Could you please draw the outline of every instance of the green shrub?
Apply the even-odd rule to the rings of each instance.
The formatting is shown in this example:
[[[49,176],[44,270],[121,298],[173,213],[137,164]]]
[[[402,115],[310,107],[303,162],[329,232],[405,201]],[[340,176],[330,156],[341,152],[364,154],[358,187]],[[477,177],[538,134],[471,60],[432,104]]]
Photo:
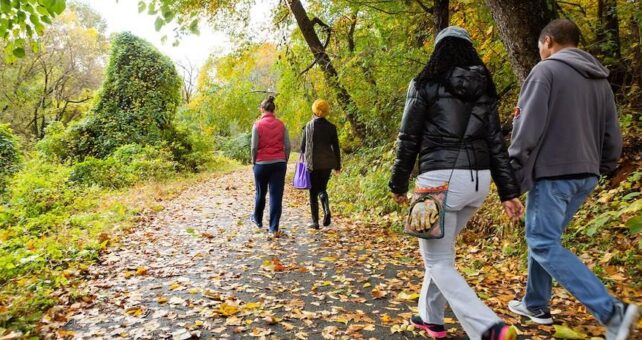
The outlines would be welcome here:
[[[9,126],[5,124],[0,124],[0,193],[4,190],[8,176],[16,172],[19,168],[21,162],[21,158],[18,141]]]
[[[74,184],[90,186],[94,185],[107,188],[121,188],[133,184],[136,180],[135,176],[126,172],[125,165],[118,162],[113,158],[99,159],[92,157],[88,157],[84,160],[74,165],[70,175],[70,179]]]
[[[250,150],[251,138],[251,133],[242,133],[234,137],[219,137],[217,144],[217,149],[225,156],[229,158],[237,160],[245,164],[249,164],[251,160]]]
[[[8,198],[9,196],[9,206],[13,210],[13,214],[19,218],[29,218],[36,217],[63,208],[71,202],[76,195],[76,190],[70,189],[69,176],[71,169],[63,165],[45,162],[37,158],[25,164],[24,170],[19,172],[13,177],[9,183]]]
[[[69,158],[70,144],[68,140],[69,136],[63,123],[59,121],[53,122],[45,129],[45,137],[36,143],[35,149],[41,157],[47,160],[59,162],[61,160]]]
[[[119,147],[111,156],[104,159],[99,159],[92,157],[87,157],[85,160],[74,165],[70,175],[70,179],[73,183],[81,185],[90,186],[94,185],[105,188],[122,188],[142,181],[167,178],[174,174],[176,169],[175,164],[171,159],[170,152],[150,146],[143,146],[136,144],[130,144]]]
[[[395,204],[391,197],[388,185],[395,149],[391,146],[383,146],[371,149],[362,149],[357,153],[344,157],[343,163],[343,174],[330,180],[330,190],[333,197],[333,203],[341,214],[365,213],[375,221],[381,222],[381,217],[391,214],[397,217],[402,208]],[[392,224],[399,224],[401,220],[391,219]]]
[[[135,144],[130,144],[121,147],[114,152],[110,158],[112,158],[125,169],[126,172],[135,176],[136,180],[141,180],[160,179],[167,178],[174,174],[176,165],[172,160],[170,153],[165,149],[161,149],[150,146],[143,146]]]

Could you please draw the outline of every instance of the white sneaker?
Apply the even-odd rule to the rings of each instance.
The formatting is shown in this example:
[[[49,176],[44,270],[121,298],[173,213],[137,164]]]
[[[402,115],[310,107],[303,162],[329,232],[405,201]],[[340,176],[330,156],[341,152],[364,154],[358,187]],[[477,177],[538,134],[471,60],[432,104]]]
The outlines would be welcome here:
[[[611,319],[607,324],[607,329],[606,340],[626,340],[633,329],[636,325],[636,323],[640,316],[640,310],[639,306],[632,304],[626,305],[620,302],[615,305],[615,311]]]
[[[536,312],[530,311],[522,301],[513,300],[508,303],[508,307],[513,313],[524,316],[528,317],[534,322],[538,324],[547,325],[553,324],[553,320],[551,315],[549,311],[545,310],[540,310]]]

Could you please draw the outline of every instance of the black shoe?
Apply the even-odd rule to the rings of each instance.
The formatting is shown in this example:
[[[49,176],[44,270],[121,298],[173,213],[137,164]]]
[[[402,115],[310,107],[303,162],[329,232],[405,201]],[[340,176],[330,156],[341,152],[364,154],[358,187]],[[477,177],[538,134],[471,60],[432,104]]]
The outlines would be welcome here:
[[[319,195],[322,206],[324,214],[323,225],[328,227],[331,223],[331,213],[329,203],[329,198],[327,192],[323,192]]]
[[[319,222],[312,222],[307,225],[309,229],[310,228],[318,230],[320,227],[318,223]]]
[[[250,216],[250,220],[256,227],[261,228],[262,228],[262,224],[257,221],[256,220],[254,214],[253,214]]]

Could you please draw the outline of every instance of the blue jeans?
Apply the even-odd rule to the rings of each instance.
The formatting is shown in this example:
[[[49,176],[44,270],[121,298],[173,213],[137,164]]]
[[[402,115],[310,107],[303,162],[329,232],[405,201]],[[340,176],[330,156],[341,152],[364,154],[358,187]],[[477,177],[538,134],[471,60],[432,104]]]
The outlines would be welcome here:
[[[270,217],[269,230],[274,232],[278,231],[279,223],[282,211],[282,201],[284,190],[286,170],[287,164],[284,162],[268,164],[255,164],[253,168],[256,188],[254,218],[260,224],[262,224],[264,211],[266,202],[266,196],[269,190],[270,200]]]
[[[593,176],[579,179],[539,179],[528,194],[526,210],[526,238],[528,246],[528,280],[526,294],[523,301],[530,311],[547,310],[552,293],[552,277],[567,290],[586,306],[598,321],[605,324],[611,317],[616,299],[610,296],[606,288],[587,266],[575,255],[561,245],[561,238],[569,222],[588,196],[596,186],[598,179]]]

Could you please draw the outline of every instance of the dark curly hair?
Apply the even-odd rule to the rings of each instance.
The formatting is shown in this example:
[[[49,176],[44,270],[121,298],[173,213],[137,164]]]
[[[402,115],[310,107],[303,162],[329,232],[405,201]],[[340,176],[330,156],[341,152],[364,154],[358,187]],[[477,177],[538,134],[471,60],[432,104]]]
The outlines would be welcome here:
[[[429,82],[438,82],[444,85],[451,70],[456,67],[483,66],[486,71],[489,80],[488,83],[487,94],[493,97],[497,97],[497,92],[490,73],[481,59],[471,42],[464,39],[452,37],[446,37],[437,44],[425,68],[414,78],[417,89]]]

